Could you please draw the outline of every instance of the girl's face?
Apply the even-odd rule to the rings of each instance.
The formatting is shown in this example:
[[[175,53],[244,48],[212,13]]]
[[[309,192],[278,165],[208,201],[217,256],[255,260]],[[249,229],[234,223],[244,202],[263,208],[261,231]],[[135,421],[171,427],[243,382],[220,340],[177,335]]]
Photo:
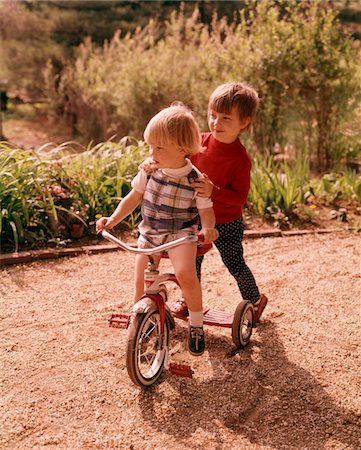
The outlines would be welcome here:
[[[175,147],[170,144],[161,144],[155,141],[149,141],[148,144],[150,148],[150,155],[154,162],[158,168],[171,168],[175,169],[179,168],[184,167],[186,163],[185,160],[186,155],[184,150],[181,150]]]
[[[231,143],[235,141],[239,135],[241,131],[245,129],[250,123],[250,117],[243,120],[240,119],[236,107],[233,107],[229,113],[222,113],[211,109],[208,113],[208,122],[209,128],[214,138],[220,142],[225,143]]]

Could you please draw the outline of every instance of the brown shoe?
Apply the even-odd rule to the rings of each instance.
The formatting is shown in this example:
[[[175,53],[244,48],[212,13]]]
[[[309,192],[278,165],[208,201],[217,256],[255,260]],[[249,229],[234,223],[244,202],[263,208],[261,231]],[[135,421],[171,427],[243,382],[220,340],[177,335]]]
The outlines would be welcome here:
[[[254,318],[254,323],[258,322],[268,302],[268,301],[267,297],[263,294],[261,294],[259,301],[254,304],[253,303],[255,313]]]
[[[170,308],[171,311],[174,316],[179,317],[187,317],[189,314],[187,306],[183,298],[182,298],[173,303],[172,306]]]

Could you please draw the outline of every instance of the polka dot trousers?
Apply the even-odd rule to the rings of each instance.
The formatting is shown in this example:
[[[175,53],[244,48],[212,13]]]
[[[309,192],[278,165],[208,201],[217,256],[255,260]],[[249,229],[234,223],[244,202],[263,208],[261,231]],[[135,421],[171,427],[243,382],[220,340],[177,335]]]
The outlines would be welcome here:
[[[232,276],[234,277],[238,285],[242,298],[251,302],[252,303],[256,303],[260,297],[260,293],[252,273],[248,266],[247,266],[243,257],[243,248],[242,243],[245,226],[241,218],[232,222],[224,224],[216,224],[216,228],[219,233],[219,238],[214,243],[220,254],[223,262]],[[201,267],[203,260],[203,256],[199,256],[196,261],[197,273],[199,280],[201,277]]]

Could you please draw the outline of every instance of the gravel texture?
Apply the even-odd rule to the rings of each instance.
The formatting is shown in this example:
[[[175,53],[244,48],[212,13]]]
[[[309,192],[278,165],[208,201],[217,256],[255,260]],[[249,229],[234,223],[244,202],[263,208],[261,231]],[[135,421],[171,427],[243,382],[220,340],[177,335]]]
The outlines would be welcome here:
[[[268,295],[269,303],[248,347],[238,352],[233,351],[230,330],[206,327],[207,352],[199,358],[192,357],[185,351],[186,325],[178,321],[171,339],[172,361],[191,364],[195,374],[192,379],[177,378],[166,372],[155,386],[143,391],[130,382],[125,365],[127,331],[108,328],[107,319],[111,312],[128,312],[132,304],[132,275],[134,255],[121,252],[40,261],[25,265],[4,267],[0,273],[1,319],[1,348],[0,449],[180,449],[316,449],[361,449],[360,330],[361,289],[360,274],[360,237],[350,232],[332,234],[258,239],[245,242],[245,255],[262,291]],[[240,300],[237,288],[223,266],[215,249],[204,258],[203,285],[205,304],[232,312]],[[175,299],[179,292],[171,286],[170,293]],[[164,260],[162,266],[168,270],[169,262]]]

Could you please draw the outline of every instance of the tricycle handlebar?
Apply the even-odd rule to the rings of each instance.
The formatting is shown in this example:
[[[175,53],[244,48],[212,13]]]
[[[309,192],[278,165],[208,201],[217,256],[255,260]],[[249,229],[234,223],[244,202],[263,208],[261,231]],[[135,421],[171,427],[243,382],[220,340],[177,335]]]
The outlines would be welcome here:
[[[183,237],[167,243],[159,246],[148,249],[142,249],[135,247],[129,246],[107,231],[102,229],[101,235],[106,239],[114,243],[124,250],[134,253],[139,254],[151,255],[160,253],[175,247],[181,244],[188,242],[198,242],[198,236],[192,235]]]

